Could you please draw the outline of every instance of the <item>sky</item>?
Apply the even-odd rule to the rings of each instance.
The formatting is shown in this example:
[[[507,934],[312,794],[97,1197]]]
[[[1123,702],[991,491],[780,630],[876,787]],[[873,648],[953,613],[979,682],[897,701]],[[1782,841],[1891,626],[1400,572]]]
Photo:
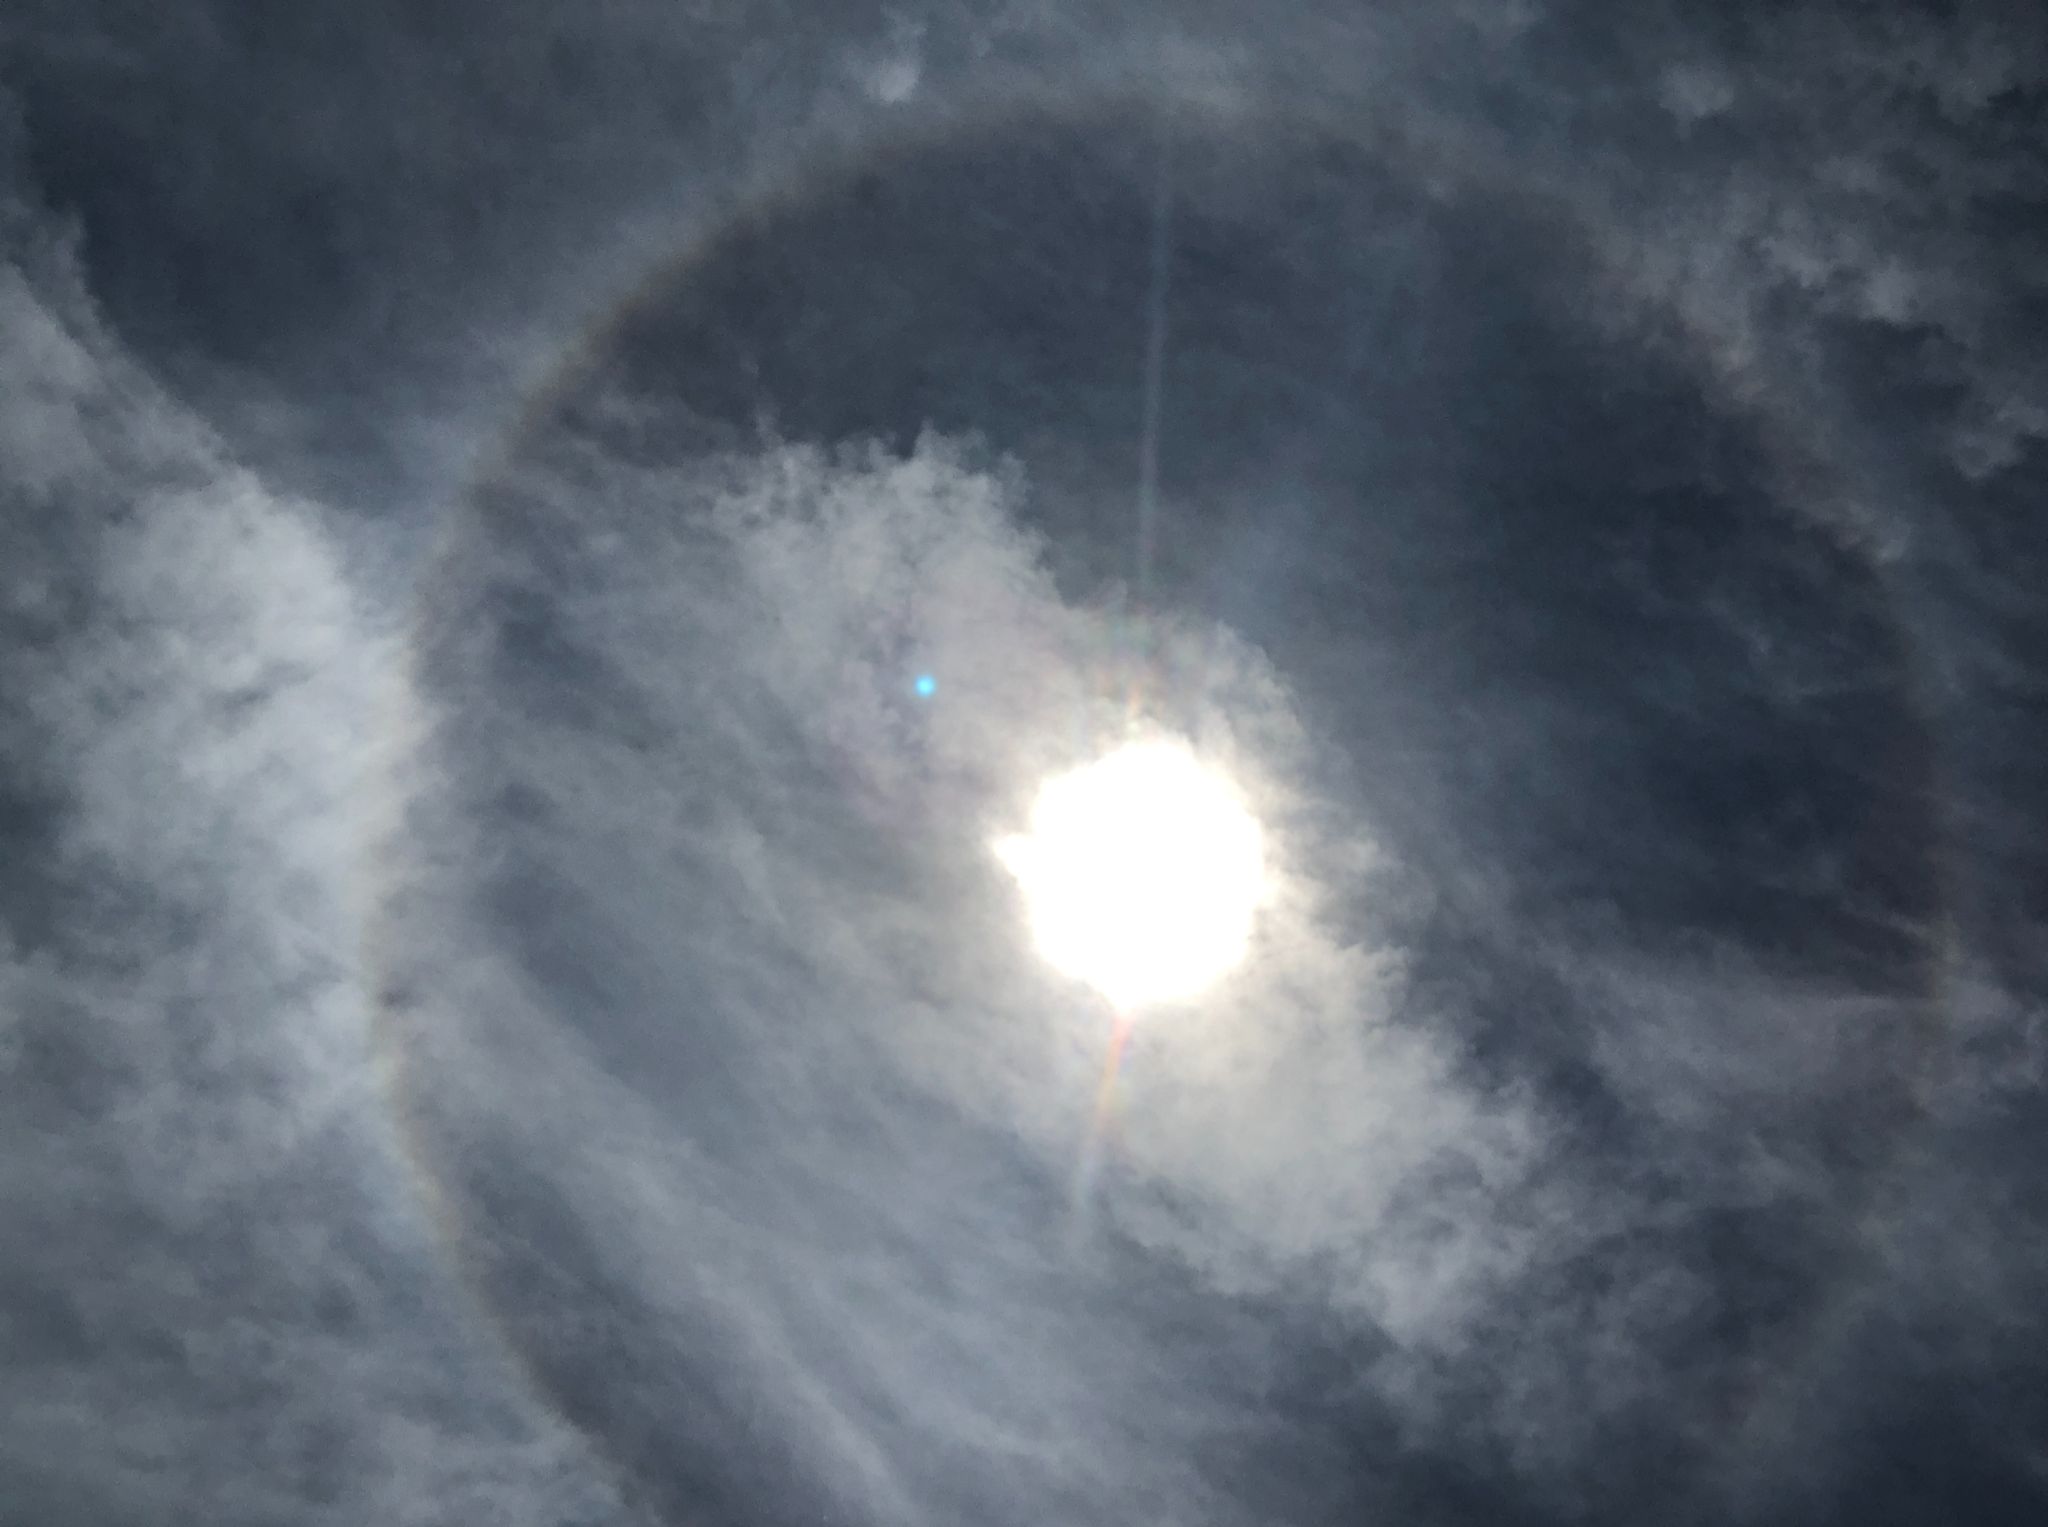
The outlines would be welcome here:
[[[2048,22],[1999,5],[1409,3],[806,5],[790,0],[238,4],[16,0],[0,45],[0,1523],[1011,1524],[2023,1524],[2048,1511],[2048,854],[2048,531]],[[1098,1111],[1114,1015],[1037,955],[996,843],[1024,827],[1035,788],[1137,729],[1183,738],[1257,813],[1271,875],[1244,963],[1204,995],[1141,1016]]]

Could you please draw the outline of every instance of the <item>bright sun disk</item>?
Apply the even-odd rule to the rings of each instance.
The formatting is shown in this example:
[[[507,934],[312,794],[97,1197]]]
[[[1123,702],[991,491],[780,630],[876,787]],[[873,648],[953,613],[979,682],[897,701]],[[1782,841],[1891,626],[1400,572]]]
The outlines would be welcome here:
[[[1199,762],[1185,743],[1161,739],[1131,743],[1098,760],[1046,781],[1033,804],[1027,833],[997,841],[996,854],[1021,885],[1036,945],[1054,969],[1097,988],[1119,1011],[1192,997],[1237,965],[1246,953],[1264,881],[1262,832],[1234,787]]]

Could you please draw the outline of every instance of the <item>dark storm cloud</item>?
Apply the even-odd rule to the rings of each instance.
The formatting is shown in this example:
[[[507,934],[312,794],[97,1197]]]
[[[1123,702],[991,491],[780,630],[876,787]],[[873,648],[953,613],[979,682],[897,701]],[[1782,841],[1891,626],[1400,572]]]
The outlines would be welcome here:
[[[2043,31],[2023,19],[1806,8],[1694,16],[1524,4],[1143,13],[1015,3],[939,13],[774,6],[24,7],[5,26],[31,192],[11,201],[0,300],[0,448],[8,494],[1,800],[7,1245],[0,1255],[8,1504],[41,1520],[604,1520],[609,1478],[660,1519],[1024,1521],[1604,1518],[2025,1520],[2038,1508],[2041,1059],[2040,681]],[[1250,785],[1276,836],[1283,888],[1246,975],[1190,1021],[1143,1036],[1087,1232],[1068,1201],[1101,1034],[1028,955],[987,850],[1037,776],[1110,730],[1132,665]],[[1134,624],[1122,595],[1147,207],[1162,120],[1179,152],[1159,627]],[[677,247],[692,250],[510,446],[492,438],[569,340]],[[402,1041],[405,1121],[471,1297],[448,1276],[384,1110],[370,1013]]]

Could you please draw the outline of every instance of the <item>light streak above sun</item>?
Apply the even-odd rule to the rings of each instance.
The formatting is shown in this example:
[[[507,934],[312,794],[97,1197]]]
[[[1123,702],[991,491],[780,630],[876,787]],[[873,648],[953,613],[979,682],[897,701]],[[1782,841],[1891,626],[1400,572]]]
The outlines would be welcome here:
[[[1134,742],[1044,783],[1032,805],[1027,833],[1002,838],[993,847],[1019,884],[1038,951],[1055,969],[1096,989],[1125,1019],[1141,1008],[1193,998],[1238,965],[1246,954],[1265,885],[1263,833],[1237,790],[1180,741],[1163,738]]]

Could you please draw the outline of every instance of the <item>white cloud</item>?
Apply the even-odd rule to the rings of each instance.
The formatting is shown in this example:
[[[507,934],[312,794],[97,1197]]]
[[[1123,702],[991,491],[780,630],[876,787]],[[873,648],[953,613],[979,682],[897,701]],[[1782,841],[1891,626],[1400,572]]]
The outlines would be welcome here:
[[[1707,1416],[1743,1379],[1669,1357],[1714,1294],[1653,1238],[1717,1199],[1829,1210],[1828,1130],[1853,1135],[1865,1032],[1901,1016],[1892,1005],[1784,984],[1742,962],[1550,959],[1597,1083],[1715,1162],[1680,1195],[1584,1173],[1535,1104],[1486,1091],[1408,981],[1396,926],[1340,927],[1336,896],[1407,909],[1420,893],[1375,844],[1370,804],[1315,799],[1285,683],[1227,631],[1130,624],[1058,597],[1015,510],[1028,485],[936,440],[909,457],[836,460],[798,449],[662,477],[595,463],[572,505],[530,480],[551,543],[526,562],[512,526],[471,525],[429,606],[431,703],[419,711],[304,506],[270,492],[126,361],[77,293],[50,290],[41,263],[0,267],[0,455],[8,489],[1,623],[0,768],[66,808],[57,842],[12,866],[64,923],[52,945],[20,930],[0,966],[2,1194],[22,1235],[0,1270],[56,1310],[6,1383],[11,1458],[50,1493],[141,1515],[180,1507],[221,1520],[554,1519],[607,1504],[575,1449],[473,1349],[380,1118],[362,982],[385,977],[406,993],[421,1107],[467,1144],[564,1185],[623,1281],[659,1312],[648,1338],[682,1375],[708,1322],[758,1398],[757,1432],[809,1439],[821,1472],[886,1520],[932,1514],[936,1476],[1040,1485],[1224,1519],[1202,1450],[1245,1417],[1189,1381],[1189,1361],[1048,1248],[1031,1194],[1064,1189],[1098,1065],[1103,1024],[1033,961],[986,845],[1044,773],[1116,735],[1127,668],[1158,676],[1173,718],[1253,784],[1291,873],[1253,966],[1214,1003],[1148,1035],[1131,1061],[1102,1221],[1216,1302],[1275,1300],[1395,1346],[1354,1377],[1420,1437],[1505,1439],[1532,1475],[1597,1448],[1613,1415]],[[1418,152],[1419,175],[1489,162],[1575,206],[1645,314],[1678,313],[1734,395],[1828,457],[1858,445],[1807,373],[1821,316],[1939,334],[1965,398],[1950,431],[1964,472],[1987,479],[2021,462],[2046,417],[1966,230],[1973,206],[2013,192],[2014,157],[1971,150],[2039,60],[1971,32],[1947,52],[1905,25],[1880,48],[1823,27],[1738,70],[1710,53],[1642,68],[1656,103],[1694,131],[1797,145],[1782,166],[1632,178],[1556,119],[1571,163],[1542,163],[1541,131],[1487,159],[1483,123]],[[1990,1201],[1897,1239],[1897,1278],[2007,1312],[2025,1307],[2033,1250],[1982,1263],[2002,1224]],[[1986,970],[1950,1011],[1985,1055],[1952,1081],[1959,1116],[2039,1080],[2039,1019]],[[1962,136],[1879,135],[1850,105],[1871,78],[1933,100]],[[855,84],[920,110],[938,86],[913,26]],[[1247,105],[1258,71],[1191,43],[1177,56],[1189,93]],[[502,584],[522,585],[567,647],[496,653]],[[1855,532],[1885,560],[1910,552],[1913,506],[1854,502]],[[1459,12],[1514,71],[1538,11],[1515,4]],[[425,737],[402,801],[386,793],[376,746],[402,720]],[[1597,1290],[1557,1269],[1636,1235]],[[1929,1168],[1928,1200],[1981,1167],[1961,1150]],[[546,900],[539,926],[508,928],[494,894]],[[408,877],[381,930],[363,926],[395,866]],[[944,678],[937,706],[914,704],[905,681],[927,665]],[[451,130],[436,160],[458,182],[467,140]],[[1231,1358],[1274,1362],[1262,1331]],[[365,865],[373,828],[398,864]],[[370,1311],[328,1331],[321,1309]]]
[[[1021,818],[1040,777],[1119,738],[1136,676],[1160,715],[1230,767],[1269,826],[1278,885],[1247,967],[1209,999],[1142,1027],[1126,1068],[1111,1170],[1090,1210],[1217,1298],[1314,1295],[1336,1323],[1423,1351],[1455,1352],[1548,1234],[1521,1181],[1546,1155],[1545,1127],[1527,1103],[1476,1091],[1426,1013],[1404,1008],[1400,951],[1335,925],[1324,904],[1378,884],[1395,904],[1408,894],[1362,818],[1303,784],[1302,732],[1278,676],[1230,634],[1066,603],[1015,520],[1024,481],[930,437],[909,457],[782,448],[716,465],[641,472],[585,455],[563,481],[524,465],[450,541],[419,659],[428,679],[416,818],[390,848],[403,891],[390,916],[418,1105],[451,1161],[507,1150],[562,1188],[622,1268],[690,1267],[684,1288],[650,1278],[683,1364],[693,1308],[744,1332],[752,1405],[822,1404],[831,1418],[780,1415],[898,1518],[940,1478],[906,1460],[897,1422],[988,1467],[1020,1447],[1041,1482],[1153,1471],[1173,1498],[1207,1498],[1177,1459],[1206,1420],[1192,1396],[1161,1411],[1178,1363],[1095,1311],[1105,1294],[1085,1271],[1067,1271],[1066,1210],[1031,1209],[1075,1177],[1109,1023],[1096,998],[1041,965],[989,841]],[[510,887],[552,886],[546,923],[495,924],[497,898]],[[942,685],[927,703],[909,681],[928,669]]]
[[[362,939],[361,827],[375,785],[366,733],[380,687],[393,682],[392,648],[360,614],[306,506],[272,496],[120,353],[50,249],[0,266],[0,437],[10,509],[0,536],[0,775],[35,811],[39,826],[6,865],[8,907],[34,912],[0,962],[0,1197],[10,1229],[0,1256],[5,1471],[13,1503],[47,1520],[203,1516],[210,1521],[544,1519],[602,1507],[604,1493],[561,1432],[520,1403],[464,1328],[384,1124],[356,967]]]

